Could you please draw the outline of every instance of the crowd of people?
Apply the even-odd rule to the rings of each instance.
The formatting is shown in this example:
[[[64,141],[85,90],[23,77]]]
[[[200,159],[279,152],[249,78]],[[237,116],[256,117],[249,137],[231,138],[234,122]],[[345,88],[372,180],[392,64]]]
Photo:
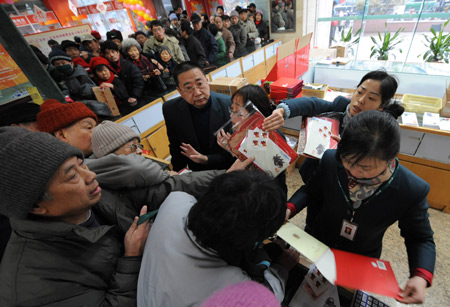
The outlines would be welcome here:
[[[99,32],[94,31],[71,40],[64,40],[60,43],[52,39],[47,42],[53,51],[47,56],[33,46],[33,50],[59,87],[68,101],[83,101],[100,116],[108,113],[96,102],[97,98],[92,88],[97,87],[110,90],[122,115],[126,115],[143,105],[175,89],[173,71],[176,65],[188,61],[196,62],[206,71],[211,71],[235,58],[245,55],[248,49],[260,44],[269,43],[268,28],[261,11],[254,11],[254,5],[248,9],[238,7],[227,16],[223,14],[223,7],[216,7],[217,14],[211,15],[211,18],[193,13],[189,19],[187,14],[170,12],[169,17],[147,23],[149,32],[137,31],[125,39],[120,31],[114,29],[106,33],[106,40],[103,40]]]
[[[243,306],[278,306],[289,299],[286,295],[289,285],[296,284],[299,254],[279,239],[266,243],[288,219],[307,207],[306,231],[331,247],[371,257],[380,257],[382,237],[387,228],[397,222],[405,239],[411,276],[400,295],[404,303],[423,303],[426,288],[432,284],[436,253],[427,211],[428,184],[402,166],[396,158],[400,145],[400,129],[396,119],[404,109],[391,101],[397,89],[397,80],[384,71],[371,71],[362,78],[351,98],[339,97],[332,103],[316,98],[291,99],[275,105],[260,86],[245,85],[231,97],[211,91],[203,69],[218,61],[218,53],[231,59],[243,46],[234,39],[234,32],[245,33],[245,41],[252,40],[255,26],[245,12],[232,11],[228,20],[221,6],[213,18],[191,16],[192,26],[175,12],[169,15],[171,26],[160,20],[151,22],[151,37],[138,30],[133,38],[122,39],[120,32],[109,32],[104,43],[93,34],[81,37],[82,52],[76,42],[64,41],[51,52],[50,61],[75,103],[47,99],[41,106],[31,103],[12,104],[0,115],[0,158],[3,164],[0,180],[0,306]],[[305,184],[288,201],[285,173],[273,178],[251,166],[253,157],[241,162],[222,143],[234,132],[236,116],[244,118],[249,114],[245,104],[249,99],[266,117],[262,129],[272,131],[282,128],[285,119],[297,116],[309,116],[334,111],[340,121],[340,136],[337,150],[327,150],[321,160],[306,159],[299,171]],[[172,171],[164,171],[160,165],[142,156],[141,136],[127,126],[100,118],[89,106],[89,89],[96,85],[111,89],[120,108],[131,112],[147,89],[160,85],[175,87],[181,96],[162,104],[170,147]],[[167,36],[168,28],[181,36]],[[342,231],[344,226],[351,229],[350,234]],[[256,9],[252,14],[258,20]]]

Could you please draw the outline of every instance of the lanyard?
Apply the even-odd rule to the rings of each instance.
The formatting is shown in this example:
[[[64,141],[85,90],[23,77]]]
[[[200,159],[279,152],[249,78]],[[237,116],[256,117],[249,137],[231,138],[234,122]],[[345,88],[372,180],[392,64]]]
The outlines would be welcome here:
[[[366,201],[365,199],[361,205],[361,206],[379,195],[387,188],[388,188],[394,179],[399,167],[399,162],[397,158],[395,158],[396,162],[396,166],[394,171],[392,175],[387,182],[381,185],[374,194],[370,196]],[[353,208],[353,203],[349,198],[345,192],[340,181],[339,176],[337,173],[337,180],[341,191],[345,199],[348,206],[350,207],[352,214],[350,222],[353,222],[354,214],[355,216],[356,209]]]

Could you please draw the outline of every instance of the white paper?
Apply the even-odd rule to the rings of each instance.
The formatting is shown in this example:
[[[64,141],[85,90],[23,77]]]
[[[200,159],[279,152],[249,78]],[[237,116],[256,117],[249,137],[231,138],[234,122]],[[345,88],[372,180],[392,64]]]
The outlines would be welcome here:
[[[330,143],[332,123],[331,122],[314,117],[308,118],[307,125],[307,132],[306,143],[304,153],[320,159],[323,155],[326,150],[330,148]]]
[[[402,124],[407,125],[414,126],[418,127],[418,122],[416,113],[412,112],[404,112],[402,115]]]

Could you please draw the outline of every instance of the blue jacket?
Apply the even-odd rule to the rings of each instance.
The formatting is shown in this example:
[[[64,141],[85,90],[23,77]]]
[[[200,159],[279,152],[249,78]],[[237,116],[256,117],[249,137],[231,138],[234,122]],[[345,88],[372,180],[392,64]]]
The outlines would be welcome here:
[[[401,235],[405,239],[410,269],[423,268],[433,273],[436,255],[432,229],[429,220],[427,196],[429,191],[429,185],[423,180],[401,165],[399,167],[392,182],[380,194],[365,201],[355,212],[353,221],[358,226],[353,242],[340,235],[343,219],[350,220],[352,209],[345,199],[343,193],[349,198],[348,183],[347,175],[343,166],[335,157],[336,150],[327,150],[323,156],[319,166],[313,176],[302,191],[301,204],[308,204],[308,213],[306,230],[319,240],[330,247],[371,257],[380,257],[382,249],[382,239],[387,228],[398,221]],[[339,185],[338,178],[342,186],[342,191]],[[379,188],[383,189],[383,185]]]
[[[170,144],[171,162],[175,171],[179,171],[187,166],[193,171],[214,169],[225,169],[229,168],[235,159],[226,151],[217,144],[216,138],[213,134],[230,119],[229,110],[231,106],[231,100],[229,96],[211,92],[210,99],[211,98],[209,132],[209,152],[201,152],[199,142],[194,127],[188,103],[181,97],[174,98],[163,104],[163,114],[165,119],[168,137]],[[185,156],[181,154],[180,146],[182,142],[190,144],[198,151],[203,154],[208,156],[208,165],[195,163]]]

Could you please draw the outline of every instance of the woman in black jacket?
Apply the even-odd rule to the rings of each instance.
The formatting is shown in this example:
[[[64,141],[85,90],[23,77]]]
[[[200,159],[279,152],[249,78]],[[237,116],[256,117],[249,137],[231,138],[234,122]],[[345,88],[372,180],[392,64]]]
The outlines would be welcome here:
[[[262,11],[257,10],[255,14],[255,24],[259,34],[258,36],[261,38],[261,46],[269,41],[269,34],[268,27],[266,23],[263,19],[263,15]]]

